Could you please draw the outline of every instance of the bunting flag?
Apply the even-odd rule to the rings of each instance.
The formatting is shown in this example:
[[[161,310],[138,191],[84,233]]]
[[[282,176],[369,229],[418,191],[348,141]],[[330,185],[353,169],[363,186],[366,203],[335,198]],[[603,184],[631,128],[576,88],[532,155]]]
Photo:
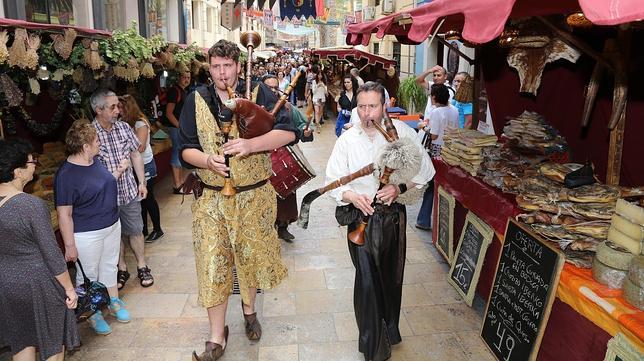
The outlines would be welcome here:
[[[325,0],[315,0],[315,5],[316,13],[318,17],[323,15],[325,12]]]
[[[224,4],[226,1],[227,0],[221,0],[221,4]]]
[[[312,17],[316,18],[316,7],[315,0],[281,0],[279,6],[280,4],[280,13],[282,18],[294,18],[292,17],[301,18],[303,15],[305,18]]]
[[[276,0],[268,0],[269,2],[269,9],[271,9],[272,10],[276,2]]]
[[[266,2],[266,0],[257,0],[258,6],[259,9],[262,10],[264,9],[264,6]]]
[[[240,4],[242,0],[234,0],[234,5],[235,7]]]
[[[246,0],[246,9],[251,9],[253,4],[254,0]]]

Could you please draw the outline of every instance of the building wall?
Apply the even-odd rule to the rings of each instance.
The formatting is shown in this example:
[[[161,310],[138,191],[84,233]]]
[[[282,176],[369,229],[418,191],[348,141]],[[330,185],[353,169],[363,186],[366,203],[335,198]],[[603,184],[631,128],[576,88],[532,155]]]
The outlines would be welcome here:
[[[400,76],[402,79],[415,74],[415,54],[416,56],[415,46],[405,45],[400,44],[400,55],[398,56],[400,65]],[[394,43],[396,43],[396,37],[387,35],[382,39],[378,39],[373,33],[367,51],[374,53],[374,44],[379,44],[378,55],[394,59]],[[362,5],[362,9],[371,6],[375,6],[375,19],[388,15],[383,13],[384,0],[380,0],[380,4],[376,6],[374,0],[359,0]],[[415,4],[414,0],[394,0],[394,12],[398,12],[414,8]],[[345,42],[345,38],[343,35],[342,42]]]

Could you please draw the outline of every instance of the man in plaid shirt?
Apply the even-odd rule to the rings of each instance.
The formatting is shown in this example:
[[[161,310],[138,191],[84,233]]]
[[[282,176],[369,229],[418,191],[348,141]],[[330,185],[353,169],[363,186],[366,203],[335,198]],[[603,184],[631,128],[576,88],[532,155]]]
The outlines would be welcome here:
[[[140,200],[145,198],[147,194],[143,160],[138,149],[140,143],[132,129],[127,123],[119,121],[118,98],[114,92],[103,89],[95,92],[90,99],[91,106],[95,113],[93,124],[97,131],[100,144],[99,159],[107,168],[110,172],[114,172],[124,160],[130,159],[131,165],[117,180],[119,215],[123,235],[129,236],[131,246],[137,262],[137,273],[141,286],[148,287],[153,284],[154,280],[145,261],[143,227],[141,212]],[[124,244],[122,240],[121,242],[117,281],[120,290],[130,277],[124,257]]]

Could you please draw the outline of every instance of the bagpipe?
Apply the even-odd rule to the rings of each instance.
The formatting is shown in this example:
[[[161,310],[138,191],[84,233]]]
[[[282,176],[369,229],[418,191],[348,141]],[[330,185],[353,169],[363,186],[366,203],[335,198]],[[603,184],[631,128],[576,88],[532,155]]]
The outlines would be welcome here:
[[[326,192],[349,183],[358,178],[375,174],[379,180],[379,190],[388,184],[408,183],[417,173],[421,163],[422,155],[419,148],[413,139],[405,138],[400,138],[390,118],[385,115],[383,128],[381,124],[374,122],[374,126],[384,137],[388,142],[381,150],[374,163],[371,163],[356,171],[308,193],[303,197],[297,224],[304,229],[308,228],[310,209],[312,202]],[[358,225],[356,229],[347,236],[350,241],[361,246],[365,241],[364,237],[365,229],[370,218],[359,212]],[[374,196],[373,204],[377,201]]]
[[[271,131],[274,127],[276,115],[287,101],[290,94],[301,73],[298,72],[270,111],[255,103],[252,98],[251,84],[252,68],[252,58],[253,50],[261,44],[261,35],[254,31],[248,31],[241,34],[240,41],[248,50],[248,59],[246,67],[245,98],[238,97],[229,85],[227,87],[229,99],[223,102],[224,107],[230,111],[233,115],[218,120],[222,132],[224,136],[224,143],[230,139],[230,133],[233,127],[237,127],[240,137],[244,139],[251,139],[265,134]],[[315,175],[299,150],[277,150],[272,153],[272,159],[274,172],[271,181],[280,196],[284,198]],[[226,177],[221,193],[225,196],[231,196],[237,193],[232,183],[229,173]],[[275,167],[280,168],[281,164],[285,168],[299,168],[302,172],[297,178],[290,169],[286,172],[275,172]],[[229,168],[230,155],[225,155],[225,163]],[[274,154],[278,151],[277,158]]]

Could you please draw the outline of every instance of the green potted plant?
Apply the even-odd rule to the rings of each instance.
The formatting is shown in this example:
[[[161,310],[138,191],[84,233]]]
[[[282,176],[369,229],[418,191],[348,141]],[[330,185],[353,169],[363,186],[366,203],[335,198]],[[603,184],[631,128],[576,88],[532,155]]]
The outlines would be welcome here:
[[[408,114],[411,114],[424,111],[427,103],[427,91],[417,83],[415,77],[411,76],[402,81],[400,84],[397,95],[404,108],[406,109]]]

